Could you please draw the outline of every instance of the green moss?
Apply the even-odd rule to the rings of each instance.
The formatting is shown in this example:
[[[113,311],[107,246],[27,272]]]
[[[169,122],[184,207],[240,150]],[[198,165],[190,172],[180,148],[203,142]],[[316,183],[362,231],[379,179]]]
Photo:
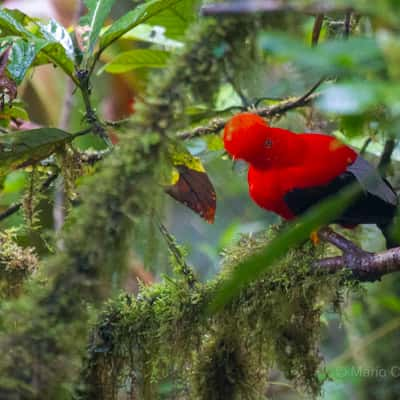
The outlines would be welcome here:
[[[0,232],[0,298],[17,297],[21,292],[21,290],[27,278],[29,278],[38,267],[38,259],[33,248],[23,248],[16,243],[16,232],[12,230],[9,230],[4,232]]]
[[[321,313],[328,307],[337,307],[344,289],[353,285],[346,280],[346,274],[325,275],[309,269],[315,257],[322,255],[323,248],[316,249],[308,243],[297,249],[290,249],[285,257],[261,278],[242,291],[240,295],[216,315],[210,315],[205,312],[208,302],[223,280],[227,278],[236,264],[245,257],[264,247],[276,233],[275,228],[259,235],[242,237],[238,245],[226,252],[223,271],[212,281],[205,283],[187,281],[188,265],[183,269],[176,266],[178,258],[174,258],[176,276],[172,278],[165,277],[163,282],[149,287],[142,287],[137,299],[124,295],[110,303],[95,331],[98,342],[90,349],[86,372],[97,368],[92,361],[101,353],[101,370],[112,371],[109,366],[119,365],[118,379],[113,378],[115,395],[126,385],[141,398],[150,399],[156,398],[161,383],[167,380],[175,383],[174,397],[179,393],[190,393],[189,397],[195,399],[259,399],[266,389],[268,372],[272,368],[279,369],[299,389],[314,397],[318,395],[323,382],[317,376],[322,361],[318,349],[321,327],[320,321]],[[102,398],[102,391],[98,385],[96,394]],[[81,398],[91,398],[83,393]]]

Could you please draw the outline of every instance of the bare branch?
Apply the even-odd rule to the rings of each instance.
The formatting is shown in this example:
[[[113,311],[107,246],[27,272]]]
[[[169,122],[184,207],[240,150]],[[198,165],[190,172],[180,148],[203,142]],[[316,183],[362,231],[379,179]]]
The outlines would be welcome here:
[[[340,235],[329,228],[323,228],[317,233],[321,238],[339,248],[343,252],[343,256],[331,257],[319,260],[315,262],[315,267],[332,273],[345,268],[349,269],[352,273],[355,279],[362,281],[375,281],[380,279],[384,275],[395,272],[400,271],[400,247],[393,248],[376,254],[364,251],[349,240]]]
[[[368,147],[372,140],[371,136],[370,138],[369,136],[365,141],[361,149],[360,150],[360,154],[362,155],[366,153]]]
[[[321,31],[323,24],[324,18],[324,14],[320,14],[316,15],[313,29],[312,34],[312,46],[315,47],[318,43],[320,36]]]
[[[391,161],[391,158],[394,150],[396,146],[396,142],[395,139],[391,138],[387,140],[386,139],[383,151],[379,162],[378,167],[382,175],[386,176],[386,171]]]
[[[344,35],[345,39],[348,39],[350,35],[351,27],[352,10],[348,10],[346,13],[345,17],[344,26]]]
[[[206,16],[210,16],[222,14],[239,14],[261,12],[269,12],[286,11],[295,10],[295,8],[290,6],[286,2],[279,0],[251,0],[247,1],[241,1],[218,3],[204,5],[201,9],[202,15]]]
[[[289,5],[287,1],[279,0],[248,0],[244,1],[229,1],[218,3],[205,4],[201,9],[202,16],[213,16],[239,14],[262,13],[291,12],[302,12],[306,14],[318,14],[332,12],[346,12],[353,11],[351,7],[333,5],[326,2],[321,1],[306,7],[300,4],[291,3]]]
[[[349,258],[345,256],[332,257],[319,260],[315,263],[316,267],[325,269],[330,272],[335,272],[344,268],[349,268],[353,273],[356,279],[363,281],[375,281],[380,279],[384,275],[391,273],[400,271],[400,248],[393,248],[380,253],[372,254],[365,252],[365,254],[359,256],[354,260],[355,262],[349,264]]]
[[[309,91],[302,96],[291,100],[287,100],[273,106],[260,108],[256,110],[249,110],[253,113],[263,117],[270,117],[280,115],[290,110],[310,105],[319,95],[314,93],[317,88],[321,85],[324,79],[320,79]],[[223,129],[228,120],[225,118],[215,118],[211,120],[207,126],[200,126],[190,131],[178,133],[178,138],[185,140],[191,139],[207,135],[216,133]]]

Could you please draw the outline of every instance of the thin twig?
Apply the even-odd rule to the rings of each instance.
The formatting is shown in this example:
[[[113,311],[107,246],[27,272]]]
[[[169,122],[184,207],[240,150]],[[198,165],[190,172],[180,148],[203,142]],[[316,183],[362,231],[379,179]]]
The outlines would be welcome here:
[[[215,3],[207,4],[201,7],[201,12],[203,16],[219,16],[237,14],[269,13],[286,12],[300,12],[312,15],[323,13],[348,11],[350,7],[342,6],[336,6],[328,3],[331,2],[319,2],[305,7],[299,3],[292,2],[289,5],[287,1],[279,0],[249,0],[245,1],[227,1],[219,3]]]
[[[344,38],[347,39],[349,38],[351,30],[351,24],[352,10],[348,10],[345,15],[344,28]]]
[[[22,207],[23,203],[22,201],[17,203],[16,203],[10,207],[0,214],[0,221],[1,221],[14,214]],[[42,185],[39,192],[43,192],[49,188],[52,183],[58,176],[58,172],[56,172],[48,177],[44,183]]]
[[[97,162],[102,160],[104,157],[110,153],[110,150],[105,150],[101,151],[91,152],[86,152],[80,153],[80,161],[89,165],[93,165]],[[3,220],[19,211],[22,206],[23,202],[19,202],[14,204],[4,211],[5,212],[0,213],[0,221]],[[51,175],[47,179],[43,184],[39,192],[43,192],[47,190],[53,182],[58,176],[58,172]]]
[[[324,14],[319,14],[317,15],[316,15],[312,33],[312,47],[315,47],[318,43],[320,36],[321,31],[323,24],[324,18]]]
[[[324,78],[318,81],[314,86],[301,97],[291,100],[287,100],[273,106],[261,108],[250,112],[252,112],[263,117],[270,117],[282,114],[293,109],[306,106],[312,103],[319,95],[313,92],[321,85],[324,80]],[[228,120],[224,118],[213,118],[207,126],[200,126],[190,131],[178,133],[178,139],[187,140],[216,133],[223,129]]]
[[[365,141],[363,145],[360,150],[360,154],[362,155],[366,153],[368,147],[372,140],[371,136],[370,138],[369,136]]]
[[[378,168],[383,176],[385,176],[387,171],[387,169],[391,161],[391,158],[394,150],[396,146],[396,142],[394,138],[390,138],[385,141],[385,143],[383,151],[379,161]]]
[[[117,128],[129,125],[129,124],[132,120],[129,118],[125,118],[127,119],[123,119],[114,121],[108,120],[104,121],[105,125],[112,127]]]
[[[247,107],[251,104],[250,103],[246,96],[243,92],[239,86],[235,81],[234,77],[229,73],[228,68],[227,61],[226,58],[224,64],[223,62],[224,73],[227,80],[238,95],[240,97],[243,107]]]

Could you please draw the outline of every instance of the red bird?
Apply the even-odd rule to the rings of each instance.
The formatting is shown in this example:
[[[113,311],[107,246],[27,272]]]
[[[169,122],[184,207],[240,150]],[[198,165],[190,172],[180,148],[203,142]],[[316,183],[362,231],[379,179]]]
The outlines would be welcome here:
[[[380,176],[376,168],[352,149],[331,136],[312,133],[296,134],[288,130],[271,127],[260,117],[251,113],[242,113],[234,116],[226,125],[224,131],[224,147],[234,159],[241,159],[249,163],[248,180],[250,197],[261,207],[278,214],[286,220],[291,220],[326,198],[333,195],[351,183],[358,182],[362,188],[362,193],[334,222],[350,227],[360,224],[376,224],[382,231],[386,238],[388,246],[395,246],[388,236],[388,230],[396,213],[398,197],[388,182]]]

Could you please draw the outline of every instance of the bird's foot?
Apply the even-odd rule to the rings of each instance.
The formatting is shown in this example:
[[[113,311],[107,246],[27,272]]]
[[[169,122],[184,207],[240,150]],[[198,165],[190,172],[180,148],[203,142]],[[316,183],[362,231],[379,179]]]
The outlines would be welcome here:
[[[310,235],[310,239],[314,246],[317,246],[320,242],[319,232],[316,230],[317,231],[312,231]]]

